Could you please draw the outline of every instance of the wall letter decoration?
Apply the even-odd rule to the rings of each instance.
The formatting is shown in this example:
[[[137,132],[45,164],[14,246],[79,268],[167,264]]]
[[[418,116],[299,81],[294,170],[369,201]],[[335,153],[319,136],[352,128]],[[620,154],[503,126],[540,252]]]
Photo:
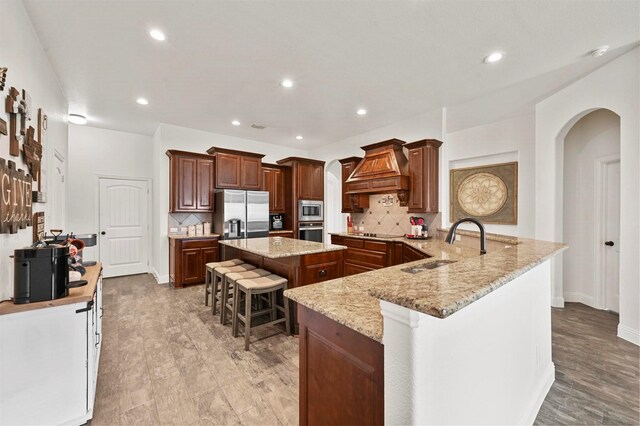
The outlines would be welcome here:
[[[19,156],[20,151],[19,147],[22,136],[17,134],[17,116],[22,114],[24,110],[24,105],[21,98],[19,90],[11,86],[5,102],[5,109],[8,114],[9,112],[9,119],[10,155],[15,156]]]
[[[29,174],[25,174],[23,170],[17,170],[14,162],[0,158],[0,233],[17,233],[18,228],[22,229],[32,225],[32,206],[31,195],[32,179]]]
[[[5,67],[0,67],[0,91],[3,91],[5,86],[7,70],[9,70]]]

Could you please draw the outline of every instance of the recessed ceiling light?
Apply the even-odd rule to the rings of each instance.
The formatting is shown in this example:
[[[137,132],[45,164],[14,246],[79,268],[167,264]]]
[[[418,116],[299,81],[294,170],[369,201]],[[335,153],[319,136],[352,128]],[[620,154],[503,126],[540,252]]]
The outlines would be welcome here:
[[[147,99],[143,98],[139,98],[135,101],[139,104],[142,105],[148,105],[149,103]]]
[[[599,57],[603,55],[608,51],[609,47],[608,45],[603,45],[605,46],[602,46],[589,52],[590,55],[594,57]]]
[[[281,86],[286,88],[290,88],[293,87],[294,82],[290,79],[283,79],[281,82]]]
[[[74,124],[83,125],[87,123],[87,120],[85,116],[78,114],[69,114],[68,117],[69,122],[73,123]]]
[[[493,52],[484,58],[483,61],[485,63],[494,63],[500,61],[504,56],[505,55],[501,52]]]
[[[357,114],[362,116],[367,114],[367,110],[363,108],[361,108],[357,110]]]
[[[166,35],[161,31],[157,29],[153,29],[149,31],[149,35],[154,39],[158,41],[165,41],[166,39]]]
[[[240,121],[236,120],[234,120],[230,123],[235,126],[239,126],[241,124]]]
[[[297,135],[296,138],[298,140],[302,140],[303,138],[303,136],[299,135]]]

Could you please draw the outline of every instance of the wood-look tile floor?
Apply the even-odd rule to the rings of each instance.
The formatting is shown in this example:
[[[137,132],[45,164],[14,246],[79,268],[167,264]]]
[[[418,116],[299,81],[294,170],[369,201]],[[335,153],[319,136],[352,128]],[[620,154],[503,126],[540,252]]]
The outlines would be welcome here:
[[[640,377],[639,372],[640,354],[639,347],[617,337],[618,315],[594,309],[580,303],[567,303],[564,309],[552,308],[553,346],[553,360],[556,370],[556,379],[539,412],[535,424],[548,425],[640,425]]]
[[[244,352],[242,338],[231,338],[230,326],[222,326],[203,303],[203,285],[175,290],[166,285],[157,285],[151,275],[139,275],[104,280],[103,342],[92,425],[147,425],[164,424],[187,425],[285,425],[298,423],[298,339],[269,331],[252,339],[251,352]],[[568,304],[564,310],[553,309],[553,354],[556,367],[556,380],[536,420],[536,424],[639,424],[638,413],[638,347],[615,337],[617,316],[576,304]]]

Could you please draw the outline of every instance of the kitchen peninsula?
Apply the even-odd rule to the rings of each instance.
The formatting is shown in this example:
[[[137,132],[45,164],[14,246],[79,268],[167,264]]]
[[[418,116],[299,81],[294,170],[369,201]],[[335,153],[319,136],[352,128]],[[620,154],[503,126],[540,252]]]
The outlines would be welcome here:
[[[424,253],[428,258],[290,290],[284,294],[297,303],[300,326],[300,424],[384,424],[465,424],[472,423],[531,424],[554,379],[554,368],[551,357],[550,272],[549,259],[566,248],[563,244],[521,239],[480,256],[478,250],[447,244],[437,239],[420,242],[397,238],[398,242]]]

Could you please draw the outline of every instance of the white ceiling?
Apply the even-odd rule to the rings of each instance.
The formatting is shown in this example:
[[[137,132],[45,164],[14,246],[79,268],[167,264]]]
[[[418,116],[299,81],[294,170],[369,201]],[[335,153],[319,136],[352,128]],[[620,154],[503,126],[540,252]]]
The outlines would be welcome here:
[[[68,97],[71,112],[88,115],[89,125],[151,135],[160,122],[308,149],[333,142],[445,106],[459,112],[458,126],[529,109],[538,98],[619,55],[639,40],[639,1],[605,1],[311,1],[48,1],[24,0],[27,10]],[[506,52],[505,60],[491,65],[482,64],[482,57],[496,49]],[[166,32],[168,39],[164,44],[151,39],[146,32],[157,27]],[[592,58],[585,53],[607,43],[613,50],[600,58]],[[479,98],[493,99],[500,105],[495,113],[473,102]],[[294,79],[295,87],[287,91],[278,84],[283,77]],[[362,118],[354,113],[358,107],[366,107],[370,113]],[[151,103],[144,108],[134,101],[142,95]],[[265,131],[249,128],[252,123],[266,125]],[[239,119],[243,125],[234,128],[230,120]],[[294,140],[297,133],[305,136],[302,142]]]

